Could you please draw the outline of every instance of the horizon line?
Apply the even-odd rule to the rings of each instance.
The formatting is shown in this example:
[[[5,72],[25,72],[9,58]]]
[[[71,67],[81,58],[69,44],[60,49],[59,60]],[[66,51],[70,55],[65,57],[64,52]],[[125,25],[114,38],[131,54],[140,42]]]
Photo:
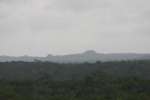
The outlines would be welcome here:
[[[41,57],[54,56],[63,56],[72,55],[83,54],[87,52],[92,52],[98,54],[106,54],[104,55],[111,54],[150,54],[150,52],[98,52],[95,50],[87,50],[83,52],[74,53],[70,53],[60,54],[56,54],[48,53],[44,56],[43,54],[43,56],[39,55],[41,56],[37,55],[24,54],[22,55],[12,55],[4,54],[0,54],[0,57],[4,56],[5,57]]]

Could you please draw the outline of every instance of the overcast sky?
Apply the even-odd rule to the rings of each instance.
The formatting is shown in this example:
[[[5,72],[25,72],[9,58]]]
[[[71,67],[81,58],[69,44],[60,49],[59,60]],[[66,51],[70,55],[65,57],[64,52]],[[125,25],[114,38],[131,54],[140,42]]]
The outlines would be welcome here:
[[[25,55],[40,56],[44,56],[48,54],[65,54],[82,52],[86,50],[96,50],[97,52],[106,53],[134,52],[137,53],[150,53],[150,0],[0,0],[0,55],[7,55],[16,56]]]

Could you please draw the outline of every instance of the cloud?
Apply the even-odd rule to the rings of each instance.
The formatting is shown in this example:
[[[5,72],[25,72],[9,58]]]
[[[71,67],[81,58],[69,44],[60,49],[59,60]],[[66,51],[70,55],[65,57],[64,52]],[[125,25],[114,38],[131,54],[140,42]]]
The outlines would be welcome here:
[[[60,10],[63,10],[73,12],[83,12],[81,13],[88,11],[90,11],[94,9],[101,8],[106,8],[110,6],[111,6],[111,2],[110,2],[107,0],[55,0],[54,4],[55,6],[53,7],[57,8],[56,7]],[[49,8],[52,8],[50,5]]]
[[[90,49],[94,49],[100,52],[128,52],[132,51],[139,52],[148,52],[150,49],[149,43],[150,43],[149,37],[150,27],[150,13],[149,0],[115,0],[0,0],[0,54],[16,55],[20,55],[25,52],[31,55],[44,55],[49,52],[56,53],[63,53],[67,52],[70,53],[75,51],[79,52],[82,50]]]

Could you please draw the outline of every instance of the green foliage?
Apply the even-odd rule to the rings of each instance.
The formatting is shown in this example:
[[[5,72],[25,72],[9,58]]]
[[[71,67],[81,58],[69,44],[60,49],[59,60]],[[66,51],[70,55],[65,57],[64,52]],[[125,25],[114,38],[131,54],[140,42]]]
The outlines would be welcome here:
[[[100,63],[98,62],[94,64],[84,63],[86,64],[61,64],[37,62],[33,63],[18,62],[15,62],[15,66],[19,66],[18,65],[22,66],[27,65],[32,66],[30,65],[36,66],[40,66],[39,68],[47,66],[45,65],[52,66],[56,70],[55,74],[59,73],[61,69],[62,72],[63,70],[62,66],[63,67],[67,67],[72,66],[71,68],[76,67],[82,70],[82,72],[84,68],[83,66],[90,69],[86,69],[86,71],[92,70],[91,69],[94,65],[96,70],[94,70],[89,73],[84,74],[84,77],[80,78],[77,78],[83,75],[80,72],[78,77],[76,76],[72,78],[60,80],[54,78],[56,77],[49,73],[40,72],[39,76],[37,75],[38,78],[32,79],[18,79],[14,80],[6,79],[1,79],[0,84],[0,100],[150,100],[150,80],[146,78],[139,77],[135,75],[131,75],[131,71],[136,72],[134,66],[144,66],[150,65],[148,61],[137,61],[129,62],[131,61],[127,62],[112,62]],[[109,66],[114,68],[116,72],[117,68],[113,66],[119,66],[122,65],[125,67],[129,67],[132,71],[129,70],[130,74],[129,76],[123,77],[117,77],[112,73],[107,73],[108,69],[110,71]],[[107,70],[98,70],[99,68],[96,68],[96,66],[100,66],[100,69],[101,69],[105,66]],[[3,66],[8,64],[10,67],[10,65],[14,66],[13,63],[8,63],[4,64],[3,62]],[[60,68],[60,70],[58,69],[56,68]],[[76,69],[73,70],[76,71]]]

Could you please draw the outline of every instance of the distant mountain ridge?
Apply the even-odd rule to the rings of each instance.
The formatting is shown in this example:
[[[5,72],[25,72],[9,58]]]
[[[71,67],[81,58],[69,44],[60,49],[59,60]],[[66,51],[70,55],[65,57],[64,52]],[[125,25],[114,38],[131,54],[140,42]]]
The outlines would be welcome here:
[[[144,54],[128,53],[114,53],[110,54],[98,53],[92,50],[87,50],[89,51],[86,51],[82,53],[66,55],[59,55],[53,56],[55,55],[49,55],[45,57],[40,57],[24,56],[17,57],[9,56],[0,56],[0,62],[4,62],[19,61],[32,62],[37,61],[41,61],[45,62],[46,61],[60,63],[79,63],[88,62],[92,63],[98,61],[112,61],[129,60],[150,60],[150,54]]]

